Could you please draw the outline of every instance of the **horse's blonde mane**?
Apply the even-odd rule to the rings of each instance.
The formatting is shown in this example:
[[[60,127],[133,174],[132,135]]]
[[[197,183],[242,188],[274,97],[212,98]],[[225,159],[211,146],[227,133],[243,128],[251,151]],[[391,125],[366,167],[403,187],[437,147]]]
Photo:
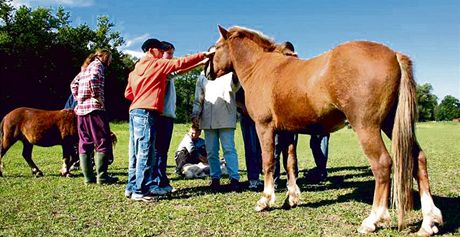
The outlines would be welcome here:
[[[234,26],[230,28],[229,27],[228,33],[229,31],[229,38],[238,37],[244,36],[245,37],[251,40],[256,43],[267,51],[272,51],[276,48],[276,44],[274,40],[265,35],[261,32],[243,27],[239,26]]]

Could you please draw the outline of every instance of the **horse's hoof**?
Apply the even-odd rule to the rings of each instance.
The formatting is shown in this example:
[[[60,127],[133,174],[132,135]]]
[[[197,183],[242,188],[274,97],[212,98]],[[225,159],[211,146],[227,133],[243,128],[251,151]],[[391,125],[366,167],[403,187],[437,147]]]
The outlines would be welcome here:
[[[375,226],[373,227],[362,224],[358,230],[358,232],[362,234],[366,234],[373,233],[375,230],[376,229]]]
[[[300,199],[298,198],[291,198],[289,195],[285,200],[283,204],[283,208],[285,209],[289,209],[297,207],[300,201]]]
[[[68,173],[64,176],[68,178],[72,177],[72,174],[71,173]]]
[[[439,229],[435,226],[434,226],[429,229],[421,227],[423,228],[420,228],[420,229],[417,233],[418,236],[430,236],[439,232]]]
[[[43,172],[39,171],[35,173],[35,177],[39,178],[37,177],[43,177],[44,176]]]
[[[263,197],[263,198],[260,199],[257,203],[255,207],[255,210],[258,212],[264,211],[269,209],[270,207],[268,203],[268,199],[267,199]]]

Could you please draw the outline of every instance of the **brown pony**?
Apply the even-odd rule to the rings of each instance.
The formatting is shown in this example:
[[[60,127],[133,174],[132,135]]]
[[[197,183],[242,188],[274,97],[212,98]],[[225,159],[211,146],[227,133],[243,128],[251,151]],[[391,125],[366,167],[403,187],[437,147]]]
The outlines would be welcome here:
[[[245,92],[247,110],[255,123],[262,150],[264,177],[264,192],[256,207],[257,211],[267,210],[273,204],[275,199],[273,179],[274,165],[273,151],[274,147],[274,131],[289,131],[313,134],[334,132],[345,126],[345,119],[349,122],[357,133],[361,146],[369,161],[375,178],[375,188],[372,209],[369,216],[363,221],[358,231],[362,233],[374,232],[379,223],[389,224],[391,220],[388,210],[388,196],[390,192],[390,179],[392,162],[394,166],[393,204],[398,209],[398,227],[403,229],[405,212],[412,207],[412,197],[413,177],[417,180],[420,193],[423,218],[422,226],[418,233],[424,235],[431,235],[438,232],[437,224],[443,223],[441,211],[434,205],[430,190],[425,156],[416,139],[414,129],[416,109],[415,94],[415,84],[412,71],[412,63],[408,57],[377,43],[361,41],[345,43],[323,54],[308,60],[302,60],[295,57],[286,56],[277,51],[277,44],[258,32],[240,27],[233,27],[227,30],[219,26],[220,38],[215,45],[215,54],[208,67],[209,77],[215,78],[229,72],[236,73]],[[288,196],[284,203],[290,207],[296,206],[300,200],[300,191],[296,183],[293,167],[295,156],[288,156]],[[392,140],[393,156],[389,154],[382,139],[381,130]]]
[[[70,166],[79,160],[78,155],[74,147],[78,144],[77,119],[76,115],[73,110],[66,109],[50,111],[31,108],[22,107],[14,110],[7,114],[0,123],[0,176],[2,176],[3,166],[2,159],[10,147],[18,140],[22,141],[23,145],[23,150],[22,154],[32,171],[32,173],[38,177],[43,175],[32,159],[32,153],[33,145],[47,147],[61,144],[63,152],[63,164],[60,172],[62,176],[70,176]],[[115,134],[111,133],[111,138],[114,145],[117,140]]]

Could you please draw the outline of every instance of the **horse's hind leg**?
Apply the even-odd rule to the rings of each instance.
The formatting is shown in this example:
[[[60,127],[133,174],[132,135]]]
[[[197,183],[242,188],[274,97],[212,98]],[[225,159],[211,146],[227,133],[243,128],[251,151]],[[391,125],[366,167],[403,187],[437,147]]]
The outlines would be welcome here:
[[[361,233],[370,233],[376,230],[377,225],[382,224],[388,225],[390,222],[390,216],[388,210],[388,199],[390,188],[390,179],[392,160],[383,142],[380,131],[380,128],[358,128],[354,127],[358,135],[360,143],[370,163],[373,174],[375,178],[375,186],[372,209],[370,215],[365,219],[363,221],[358,231]]]
[[[33,145],[27,142],[23,142],[24,147],[23,148],[23,152],[22,154],[24,158],[28,164],[31,169],[33,175],[37,176],[35,177],[39,177],[43,176],[43,172],[39,170],[39,169],[33,161],[32,158],[32,151]]]
[[[443,224],[443,219],[441,211],[435,206],[432,197],[430,189],[428,174],[427,169],[427,162],[425,154],[417,142],[414,144],[413,155],[414,160],[415,158],[414,167],[414,171],[413,175],[416,180],[418,184],[419,192],[421,200],[422,211],[423,215],[423,220],[422,225],[418,233],[419,235],[426,236],[435,234],[439,231],[435,224]],[[392,133],[392,121],[389,122],[391,123],[387,123],[383,130],[387,136],[391,139]]]
[[[288,188],[287,195],[286,199],[285,199],[283,207],[286,208],[290,208],[295,207],[299,204],[300,200],[300,190],[297,184],[296,183],[297,161],[295,141],[294,138],[290,144],[289,143],[288,150],[288,154],[286,163],[286,167],[288,179],[288,183],[287,188]],[[283,158],[284,160],[284,156],[283,154]]]
[[[421,200],[421,205],[423,216],[423,220],[422,225],[418,233],[419,235],[426,236],[435,234],[439,231],[435,224],[443,224],[443,219],[441,211],[435,206],[431,194],[428,176],[425,153],[422,150],[418,144],[416,144],[414,150],[413,155],[417,162],[415,162],[414,177],[417,181]]]
[[[6,153],[17,140],[18,139],[14,139],[12,132],[6,130],[1,141],[0,148],[0,177],[4,176],[3,175],[3,167],[4,169],[3,162],[3,157],[4,157]],[[1,127],[0,129],[2,129]]]

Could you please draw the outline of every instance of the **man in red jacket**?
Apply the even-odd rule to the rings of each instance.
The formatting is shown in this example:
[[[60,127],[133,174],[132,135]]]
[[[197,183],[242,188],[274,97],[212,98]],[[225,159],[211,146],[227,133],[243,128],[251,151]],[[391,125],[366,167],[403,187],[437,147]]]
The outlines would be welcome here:
[[[167,74],[196,65],[213,53],[200,53],[181,58],[173,59],[163,59],[162,56],[167,47],[157,39],[148,39],[142,46],[142,50],[147,54],[135,65],[135,69],[129,74],[128,83],[125,92],[125,97],[132,102],[129,111],[129,128],[130,132],[129,151],[129,160],[128,183],[125,192],[125,196],[133,200],[149,202],[154,200],[154,196],[160,194],[158,192],[159,188],[153,183],[152,174],[155,155],[156,123],[158,117],[163,111]]]

